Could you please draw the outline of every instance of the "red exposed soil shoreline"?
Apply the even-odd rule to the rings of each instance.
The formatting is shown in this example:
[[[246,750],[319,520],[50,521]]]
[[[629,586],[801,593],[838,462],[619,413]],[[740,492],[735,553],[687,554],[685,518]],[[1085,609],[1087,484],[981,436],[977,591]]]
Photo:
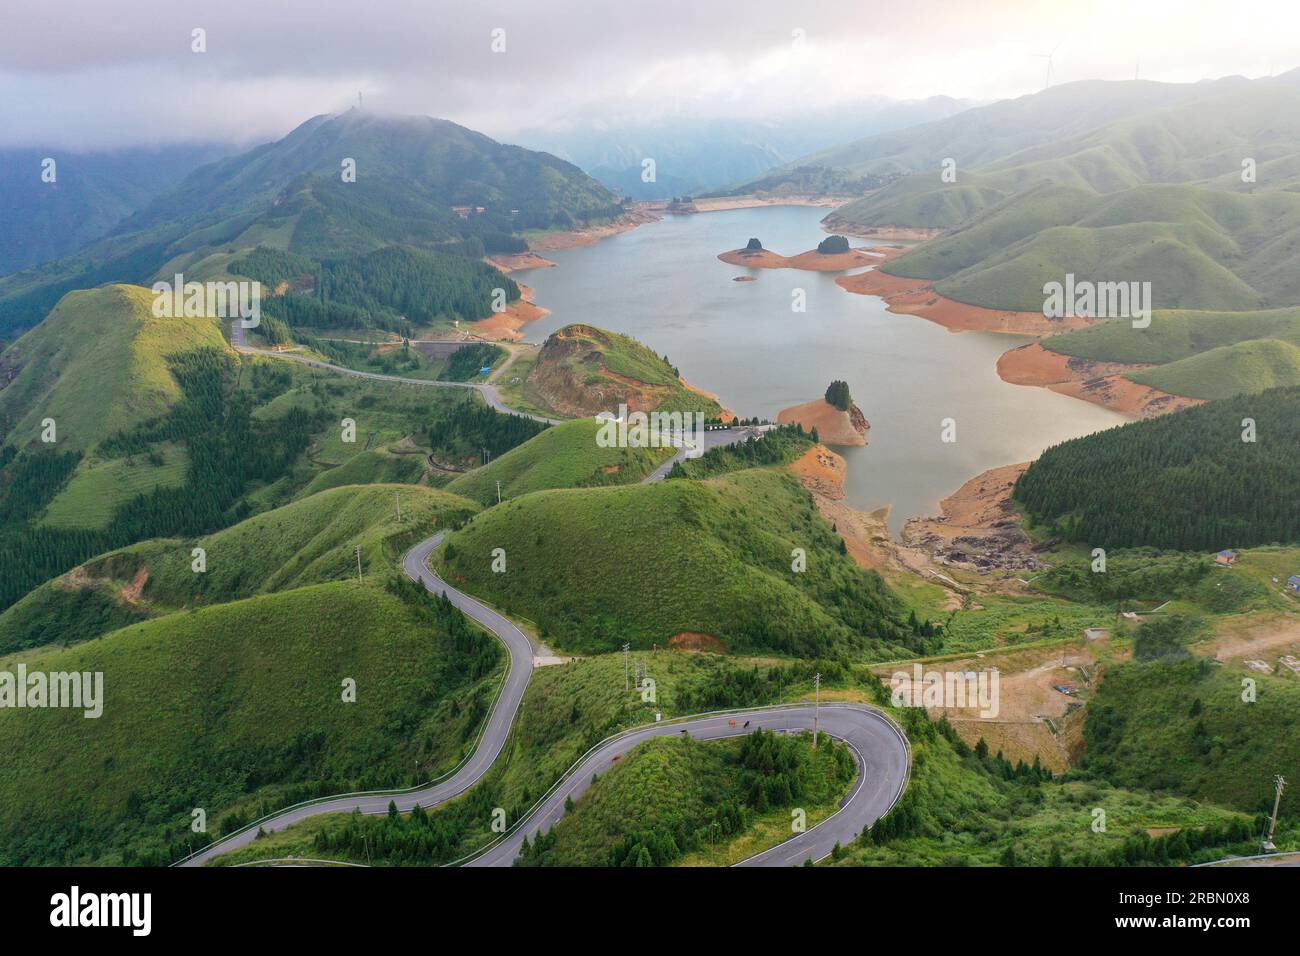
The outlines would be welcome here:
[[[845,253],[825,254],[813,250],[791,257],[787,257],[766,249],[753,250],[738,249],[719,254],[718,259],[729,264],[751,268],[772,269],[792,268],[809,271],[841,271],[879,264],[887,258],[858,249],[852,249]]]
[[[855,404],[852,415],[831,405],[822,398],[782,410],[776,418],[779,424],[799,423],[807,433],[816,428],[820,442],[829,445],[844,445],[863,446],[867,444],[866,434],[871,427]]]
[[[1201,404],[1202,400],[1174,395],[1134,382],[1124,377],[1125,373],[1151,366],[1099,362],[1065,355],[1048,350],[1037,342],[1004,353],[999,360],[997,368],[1000,378],[1012,384],[1045,387],[1062,394],[1092,402],[1134,416],[1149,418]]]
[[[1199,404],[1199,400],[1174,395],[1131,382],[1124,374],[1147,366],[1095,362],[1054,353],[1036,343],[1005,352],[997,364],[998,375],[1009,384],[1038,386],[1135,416],[1151,417]],[[1079,317],[1048,319],[1040,313],[991,309],[958,302],[941,296],[927,280],[892,275],[876,269],[835,279],[836,283],[854,294],[875,295],[884,299],[889,312],[919,316],[955,332],[973,331],[994,332],[1044,337],[1094,324],[1095,320]]]

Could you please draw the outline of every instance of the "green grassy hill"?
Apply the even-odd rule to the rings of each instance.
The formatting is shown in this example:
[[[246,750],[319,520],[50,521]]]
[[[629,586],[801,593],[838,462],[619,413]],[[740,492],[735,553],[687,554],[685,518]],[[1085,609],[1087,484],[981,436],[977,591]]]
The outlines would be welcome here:
[[[269,595],[138,624],[71,649],[28,654],[21,659],[33,670],[103,673],[103,716],[87,720],[79,709],[0,709],[0,742],[9,765],[0,782],[0,862],[10,864],[168,862],[204,840],[189,830],[193,808],[207,811],[209,837],[274,807],[320,794],[363,788],[406,786],[453,766],[472,742],[494,686],[491,672],[502,657],[496,642],[426,599],[410,604],[376,584],[337,582]],[[342,701],[343,680],[356,681],[356,702]]]
[[[447,490],[489,505],[497,502],[499,480],[501,498],[512,498],[538,490],[628,484],[640,481],[676,452],[670,448],[601,448],[596,441],[601,424],[591,419],[580,419],[551,427],[487,465],[456,478],[446,486]]]
[[[1300,152],[1300,86],[1286,77],[1249,81],[1233,78],[1195,85],[1168,86],[1133,83],[1073,83],[1008,102],[977,108],[936,123],[894,134],[892,156],[889,139],[881,137],[832,150],[810,159],[844,170],[875,171],[891,167],[907,174],[879,191],[837,210],[836,216],[860,226],[904,225],[948,228],[961,224],[987,208],[1045,183],[1109,195],[1152,183],[1196,183],[1239,192],[1254,191],[1241,177],[1242,160],[1249,157],[1256,161],[1256,180],[1261,189],[1289,188],[1300,181],[1295,161]],[[956,181],[946,182],[938,175],[941,156],[958,162]],[[1091,93],[1096,102],[1079,101]]]
[[[409,485],[368,485],[335,488],[253,517],[224,530],[192,540],[151,540],[98,557],[37,588],[0,615],[0,653],[38,645],[86,640],[131,621],[194,606],[207,605],[356,576],[355,546],[363,548],[363,570],[371,576],[393,565],[407,547],[441,527],[453,527],[478,509],[476,503],[443,491]],[[204,548],[208,570],[202,574],[192,571],[192,548]],[[400,521],[395,514],[399,492],[402,512]]]
[[[329,469],[316,476],[301,492],[301,496],[306,497],[328,489],[348,485],[388,483],[414,483],[422,476],[424,468],[424,457],[422,453],[398,454],[383,447],[360,452],[342,464]]]
[[[657,739],[639,744],[594,784],[550,832],[539,836],[535,846],[525,847],[521,866],[668,866],[698,855],[703,862],[727,851],[729,843],[757,825],[769,833],[752,852],[790,836],[791,809],[797,805],[809,813],[809,827],[837,804],[855,777],[855,764],[847,748],[833,740],[814,751],[810,734],[789,736],[760,732],[740,740],[701,742],[688,737]],[[637,807],[637,814],[629,816],[628,807]]]
[[[483,512],[452,537],[439,556],[449,581],[539,624],[544,640],[583,652],[611,650],[627,640],[640,649],[666,645],[676,634],[704,633],[731,650],[772,651],[807,657],[840,653],[907,656],[903,642],[925,643],[901,621],[900,603],[875,574],[861,570],[841,550],[841,542],[791,475],[773,470],[752,469],[701,482],[681,480],[616,488],[544,491],[516,498]],[[806,549],[807,572],[792,572],[794,548]],[[506,573],[492,572],[493,550],[506,551]]]
[[[1178,86],[1132,83],[1071,84],[897,134],[892,146],[880,138],[842,148],[831,165],[876,170],[886,156],[903,157],[901,179],[836,211],[838,227],[923,226],[950,230],[881,267],[887,273],[932,281],[937,292],[956,301],[990,308],[1038,312],[1044,307],[1044,285],[1073,274],[1078,282],[1149,282],[1154,310],[1199,310],[1204,316],[1176,316],[1146,342],[1117,328],[1086,330],[1050,340],[1047,347],[1081,357],[1162,364],[1245,339],[1280,339],[1295,345],[1293,324],[1282,330],[1279,316],[1253,314],[1289,308],[1300,302],[1300,90],[1300,74],[1255,80],[1236,78]],[[1295,381],[1288,350],[1275,343],[1238,348],[1171,371],[1143,373],[1134,380],[1195,397],[1217,397]],[[939,174],[940,160],[948,156],[958,161],[957,179],[948,183]],[[1209,313],[1252,313],[1210,331]],[[966,137],[982,125],[987,144],[973,145]],[[1243,162],[1250,160],[1255,177],[1243,182]]]
[[[1086,767],[1120,786],[1168,791],[1254,813],[1271,810],[1274,775],[1295,767],[1300,759],[1300,740],[1292,731],[1300,703],[1300,685],[1292,680],[1249,672],[1258,689],[1254,703],[1243,703],[1242,675],[1201,657],[1173,663],[1161,662],[1131,663],[1109,669],[1088,709],[1085,727]],[[1300,798],[1288,791],[1283,800],[1283,816],[1294,816],[1300,809]]]
[[[1173,311],[1154,314],[1149,328],[1137,329],[1127,320],[1110,321],[1047,338],[1042,344],[1052,351],[1091,360],[1162,366],[1128,375],[1135,381],[1178,394],[1207,399],[1260,391],[1279,385],[1299,384],[1295,350],[1300,347],[1300,311],[1294,308],[1241,312]]]
[[[201,347],[226,348],[218,323],[210,318],[159,318],[152,316],[153,293],[137,286],[114,285],[67,294],[41,325],[19,339],[0,356],[0,380],[9,382],[0,392],[0,424],[7,423],[7,442],[21,447],[39,440],[44,418],[55,419],[59,448],[86,451],[109,435],[164,413],[180,396],[181,391],[165,360],[170,356]]]
[[[940,238],[917,246],[890,266],[890,274],[934,280],[954,274],[983,261],[991,255],[1062,221],[1072,221],[1084,215],[1096,197],[1088,191],[1054,184],[1042,184],[1028,191],[1026,196],[1006,199],[986,211],[976,222],[955,228]]]
[[[1289,308],[1269,311],[1239,312],[1175,311],[1155,313],[1149,328],[1136,330],[1129,321],[1111,321],[1053,336],[1042,342],[1045,347],[1055,352],[1094,360],[1138,364],[1167,364],[1217,348],[1257,339],[1278,339],[1300,346],[1300,309]]]
[[[959,183],[953,183],[942,189],[936,189],[933,184],[934,174],[917,174],[897,180],[871,196],[848,203],[835,211],[836,222],[861,227],[871,227],[903,224],[927,228],[947,228],[965,222],[980,212],[1009,198],[1006,193],[987,184],[979,173],[963,174]]]
[[[966,745],[946,723],[931,723],[919,709],[901,712],[913,754],[912,775],[907,793],[896,807],[874,826],[870,834],[845,849],[833,866],[1118,866],[1183,864],[1220,858],[1228,852],[1251,852],[1254,820],[1212,804],[1115,787],[1102,780],[1069,780],[1057,783],[1022,765],[1018,769],[996,755]],[[1168,828],[1178,831],[1154,840],[1147,831]],[[1096,810],[1104,811],[1104,830],[1095,830]]]
[[[208,571],[199,577],[190,570],[189,548],[180,553],[170,548],[152,572],[142,597],[177,603],[209,603],[282,590],[356,575],[355,545],[363,547],[363,571],[374,572],[394,562],[406,548],[440,528],[454,527],[478,509],[474,502],[447,492],[416,485],[356,485],[331,489],[252,518],[192,543],[206,550]],[[401,518],[395,514],[400,501]]]
[[[523,385],[523,398],[549,408],[561,416],[588,417],[602,412],[617,413],[621,403],[631,411],[664,411],[701,412],[714,419],[722,411],[717,401],[686,387],[669,361],[630,337],[582,324],[573,324],[551,333],[534,362]]]
[[[83,459],[67,484],[50,503],[40,524],[47,527],[70,529],[84,528],[101,529],[109,524],[116,509],[142,494],[147,494],[157,487],[174,488],[184,486],[188,457],[185,447],[173,444],[166,444],[157,449],[157,458],[148,455],[103,460],[92,457]]]
[[[1193,85],[1132,81],[1119,82],[1085,81],[1052,86],[1040,92],[971,109],[944,119],[906,129],[879,134],[804,157],[791,165],[818,165],[855,174],[932,171],[936,182],[943,157],[957,157],[960,170],[980,167],[1032,147],[1086,134],[1123,118],[1141,114],[1195,97],[1199,91]],[[1206,87],[1229,87],[1233,82],[1223,79]]]
[[[1221,347],[1154,369],[1131,373],[1127,376],[1134,381],[1169,393],[1211,400],[1241,394],[1250,394],[1281,386],[1300,385],[1300,347],[1287,342],[1274,339],[1248,341]]]
[[[0,577],[0,609],[6,608],[35,588],[97,555],[150,539],[206,535],[302,497],[305,493],[349,483],[420,480],[428,454],[441,461],[463,461],[485,449],[492,457],[506,453],[542,428],[537,422],[495,412],[470,390],[414,389],[385,382],[352,379],[289,362],[239,356],[209,348],[186,353],[179,364],[169,363],[186,395],[167,414],[107,439],[83,459],[80,452],[30,451],[14,456],[13,446],[0,447],[0,563],[9,573]],[[356,421],[356,441],[348,443],[339,423],[346,417]]]
[[[527,213],[525,228],[549,227],[562,211],[576,218],[605,214],[613,201],[611,193],[576,167],[549,154],[498,143],[486,136],[446,120],[423,116],[402,116],[351,109],[340,114],[315,116],[275,142],[200,168],[139,215],[131,225],[148,225],[205,212],[247,208],[277,195],[302,176],[320,174],[340,181],[340,157],[356,159],[358,186],[367,180],[410,180],[422,195],[438,199],[445,206],[470,204],[516,208]]]
[[[1021,194],[977,217],[957,232],[935,239],[882,267],[889,273],[933,280],[939,293],[959,301],[992,308],[1041,311],[1044,302],[1043,285],[1073,272],[1077,281],[1149,281],[1155,309],[1256,310],[1288,306],[1300,299],[1297,240],[1300,235],[1300,193],[1281,191],[1239,194],[1186,185],[1146,185],[1120,193],[1088,198],[1060,186],[1046,186]]]
[[[221,865],[294,855],[386,865],[434,865],[453,861],[493,840],[490,824],[493,807],[506,808],[508,820],[514,821],[594,744],[621,730],[653,722],[657,712],[665,719],[723,708],[755,706],[806,698],[812,693],[814,674],[821,673],[823,691],[833,687],[858,693],[865,684],[879,689],[879,684],[865,667],[851,669],[829,660],[778,662],[769,659],[745,660],[706,653],[684,653],[662,650],[634,655],[656,682],[656,699],[647,702],[635,686],[625,691],[623,654],[615,653],[580,658],[570,664],[535,669],[504,756],[466,797],[426,814],[365,817],[338,815],[318,817],[262,839],[221,859]],[[739,838],[741,842],[789,832],[789,812],[778,820],[760,819]],[[719,860],[742,848],[718,840]],[[818,817],[818,809],[808,806],[810,826]],[[673,810],[671,797],[664,795],[664,807]]]

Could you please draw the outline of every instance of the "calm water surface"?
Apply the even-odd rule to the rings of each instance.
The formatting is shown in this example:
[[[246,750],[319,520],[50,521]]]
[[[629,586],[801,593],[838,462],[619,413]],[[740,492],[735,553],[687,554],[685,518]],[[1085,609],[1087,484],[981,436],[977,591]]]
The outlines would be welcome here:
[[[952,333],[924,318],[888,313],[881,298],[850,294],[834,284],[835,275],[792,270],[759,270],[727,265],[715,257],[758,236],[764,247],[789,256],[813,248],[825,235],[818,223],[826,210],[807,207],[768,207],[669,218],[584,247],[545,254],[557,267],[525,271],[517,277],[536,289],[536,301],[552,314],[524,328],[527,341],[540,342],[563,325],[585,322],[634,337],[671,360],[690,383],[718,394],[723,404],[744,416],[774,418],[781,409],[820,397],[832,379],[844,379],[871,424],[867,447],[837,447],[848,463],[846,498],[854,507],[870,510],[890,505],[890,526],[896,533],[909,516],[938,513],[938,502],[979,472],[999,465],[1032,459],[1052,444],[1124,422],[1124,415],[1046,390],[1003,383],[994,370],[999,354],[1030,339],[994,333]],[[957,442],[941,442],[941,421],[955,418]],[[806,313],[792,312],[792,290],[806,291]],[[757,282],[732,281],[741,274],[755,275]]]

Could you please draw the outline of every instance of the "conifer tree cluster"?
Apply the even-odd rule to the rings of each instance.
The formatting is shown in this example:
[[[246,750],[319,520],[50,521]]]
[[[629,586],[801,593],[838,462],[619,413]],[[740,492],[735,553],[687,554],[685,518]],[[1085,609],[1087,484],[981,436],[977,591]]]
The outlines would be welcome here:
[[[1135,422],[1064,443],[1047,450],[1020,478],[1013,493],[1035,522],[1045,524],[1069,540],[1104,548],[1151,547],[1187,551],[1206,551],[1300,541],[1300,386],[1221,400],[1151,420]]]

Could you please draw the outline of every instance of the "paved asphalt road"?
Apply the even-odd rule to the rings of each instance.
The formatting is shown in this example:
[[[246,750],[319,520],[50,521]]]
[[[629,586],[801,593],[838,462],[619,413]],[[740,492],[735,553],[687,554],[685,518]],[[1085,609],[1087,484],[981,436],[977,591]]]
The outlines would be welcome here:
[[[403,559],[403,568],[410,579],[420,580],[433,595],[447,594],[452,603],[503,641],[509,654],[509,670],[478,745],[468,761],[446,780],[399,795],[384,794],[347,796],[290,809],[261,822],[260,828],[270,833],[324,813],[385,813],[391,800],[403,813],[418,804],[427,810],[465,792],[487,772],[501,752],[532,673],[533,647],[522,631],[499,613],[441,581],[427,566],[428,555],[444,538],[441,532],[415,546]],[[849,743],[860,768],[855,788],[836,814],[814,828],[746,861],[743,865],[795,865],[827,855],[836,842],[846,844],[884,813],[900,795],[910,760],[903,733],[878,712],[857,704],[826,704],[821,709],[821,730]],[[813,729],[813,708],[808,705],[792,705],[638,728],[605,744],[580,765],[516,831],[469,865],[511,865],[525,836],[552,827],[561,816],[566,796],[579,796],[590,784],[592,775],[610,767],[615,754],[623,754],[641,740],[685,732],[699,739],[715,739],[747,733],[760,726],[772,730]],[[215,843],[179,865],[197,866],[254,841],[258,829],[252,828]]]
[[[475,382],[451,382],[386,375],[355,370],[296,354],[252,348],[245,345],[246,335],[237,321],[232,324],[232,343],[237,350],[244,353],[292,361],[311,366],[329,370],[345,376],[419,386],[460,388],[477,390],[489,406],[502,413],[519,415],[537,421],[558,425],[563,421],[516,410],[506,405],[501,399],[496,386]]]
[[[533,649],[525,633],[499,613],[442,581],[427,566],[428,555],[444,540],[441,532],[419,543],[402,560],[405,573],[435,595],[446,594],[454,605],[497,636],[508,649],[509,671],[474,753],[449,779],[400,795],[385,794],[345,796],[287,810],[260,823],[260,828],[270,833],[324,813],[385,813],[391,801],[404,813],[417,804],[427,809],[458,796],[476,783],[496,761],[506,741],[531,676]],[[903,732],[879,712],[858,704],[833,703],[821,707],[820,730],[849,744],[859,768],[855,786],[836,813],[817,826],[739,864],[749,866],[792,866],[827,856],[837,841],[845,846],[897,801],[907,778],[910,756]],[[748,734],[759,727],[780,731],[812,730],[815,708],[804,703],[653,725],[633,729],[603,744],[570,773],[521,826],[467,865],[476,866],[510,866],[525,837],[552,828],[562,815],[566,797],[578,798],[591,784],[592,775],[602,772],[638,743],[653,737],[687,734],[697,739],[708,740]],[[508,412],[490,386],[433,382],[360,372],[285,353],[274,353],[280,357],[359,377],[415,384],[478,388],[495,408]],[[179,865],[198,866],[255,840],[256,828],[222,839]],[[761,429],[740,428],[706,432],[706,448],[729,444],[759,433]],[[676,457],[644,480],[661,480]]]
[[[751,437],[758,437],[773,426],[767,425],[747,426],[705,431],[702,442],[704,451],[723,445],[735,444]],[[675,456],[664,463],[642,481],[649,484],[664,479],[676,463],[685,459],[687,451],[684,447]]]
[[[820,730],[848,743],[859,766],[855,785],[837,812],[820,824],[738,864],[742,866],[797,866],[809,859],[816,861],[830,854],[836,842],[846,846],[892,806],[899,797],[908,773],[909,754],[903,733],[881,713],[859,704],[824,704],[820,710]],[[591,785],[593,774],[602,774],[640,742],[656,737],[688,735],[703,741],[748,734],[761,727],[772,731],[813,730],[814,709],[813,705],[789,705],[638,728],[604,744],[579,765],[528,819],[504,840],[466,865],[471,866],[511,866],[526,835],[531,840],[539,832],[551,829],[563,815],[566,798],[577,799]]]
[[[364,813],[385,813],[391,800],[403,813],[416,805],[427,808],[440,804],[462,793],[477,782],[495,762],[505,742],[532,672],[533,650],[529,640],[520,629],[495,611],[470,597],[446,585],[426,566],[429,553],[441,543],[444,533],[440,533],[417,544],[404,558],[403,567],[409,578],[420,581],[434,595],[446,593],[454,605],[495,634],[505,644],[509,657],[509,671],[476,749],[466,763],[447,779],[400,795],[385,794],[348,796],[287,810],[263,822],[260,828],[272,832],[324,813],[348,813],[358,808]],[[218,856],[252,842],[257,832],[255,827],[215,843],[183,863],[187,866],[201,865]]]

